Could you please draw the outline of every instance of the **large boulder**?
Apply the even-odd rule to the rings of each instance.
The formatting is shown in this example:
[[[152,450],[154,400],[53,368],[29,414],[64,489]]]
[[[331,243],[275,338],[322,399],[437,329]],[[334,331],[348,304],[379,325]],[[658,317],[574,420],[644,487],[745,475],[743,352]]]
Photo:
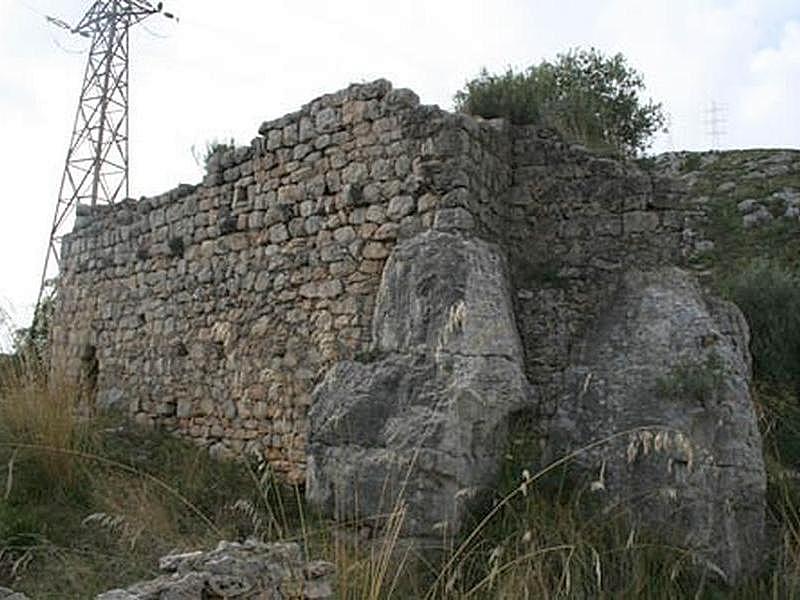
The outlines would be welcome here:
[[[310,416],[310,438],[306,493],[309,500],[325,512],[344,519],[365,518],[380,527],[380,517],[404,511],[403,536],[441,539],[444,531],[458,530],[469,504],[494,482],[505,446],[509,416],[531,405],[533,394],[523,373],[523,354],[515,322],[505,259],[495,246],[483,241],[431,230],[396,246],[385,267],[373,319],[373,348],[370,362],[345,361],[333,367],[315,391]]]
[[[749,332],[741,312],[734,305],[705,296],[692,276],[677,268],[664,268],[648,272],[631,271],[624,277],[616,296],[576,350],[566,374],[565,394],[552,425],[552,446],[559,454],[575,451],[606,439],[580,453],[577,463],[594,481],[593,489],[604,495],[606,506],[624,506],[636,521],[656,527],[665,540],[690,549],[705,567],[731,583],[755,571],[763,560],[766,478],[759,432],[749,390],[750,373]]]

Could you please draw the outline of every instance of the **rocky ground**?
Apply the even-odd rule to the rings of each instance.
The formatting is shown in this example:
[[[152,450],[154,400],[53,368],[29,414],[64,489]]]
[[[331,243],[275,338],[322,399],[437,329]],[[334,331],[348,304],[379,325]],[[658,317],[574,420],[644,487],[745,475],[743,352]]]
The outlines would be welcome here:
[[[652,159],[652,166],[660,172],[674,176],[686,184],[691,201],[707,213],[706,225],[686,233],[692,239],[695,252],[691,258],[692,264],[718,284],[754,259],[771,259],[790,269],[800,269],[800,150],[776,149],[754,149],[726,151],[664,153]]]
[[[303,560],[299,545],[291,543],[266,544],[253,540],[242,542],[221,542],[214,550],[172,554],[162,557],[158,568],[164,574],[150,580],[137,583],[124,589],[115,589],[98,595],[96,600],[152,600],[216,598],[267,599],[329,600],[333,598],[333,586],[331,578],[334,568],[329,562],[317,561],[308,563]],[[0,587],[0,600],[29,600],[27,595]]]

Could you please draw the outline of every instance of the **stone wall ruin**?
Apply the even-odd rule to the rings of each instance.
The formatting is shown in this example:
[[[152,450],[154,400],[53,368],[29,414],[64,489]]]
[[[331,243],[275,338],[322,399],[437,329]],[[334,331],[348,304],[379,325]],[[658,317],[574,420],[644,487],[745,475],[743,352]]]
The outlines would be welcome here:
[[[326,487],[354,457],[379,465],[406,414],[440,415],[443,404],[424,407],[417,401],[423,388],[438,397],[469,378],[458,373],[490,372],[499,356],[514,383],[506,395],[484,391],[492,405],[445,404],[455,417],[441,421],[443,432],[457,429],[476,411],[489,410],[493,417],[457,440],[439,436],[429,449],[430,472],[450,482],[437,487],[419,479],[417,491],[427,502],[490,482],[495,456],[474,450],[483,439],[502,439],[504,418],[520,408],[538,416],[543,433],[554,419],[567,444],[584,442],[572,405],[576,383],[575,362],[596,322],[612,308],[629,271],[651,271],[683,262],[687,229],[702,215],[684,202],[682,190],[673,181],[567,143],[550,131],[482,120],[420,104],[416,95],[381,80],[322,96],[295,113],[263,124],[251,145],[214,156],[203,184],[178,188],[160,196],[81,212],[74,231],[64,241],[58,308],[53,331],[54,369],[77,377],[88,351],[95,357],[97,403],[124,407],[140,422],[167,427],[224,455],[259,450],[278,474],[290,482],[308,482],[311,496],[324,506],[334,489]],[[503,292],[480,313],[481,332],[462,325],[473,316],[487,285]],[[377,416],[369,412],[376,390],[408,390]],[[370,429],[355,437],[336,428],[342,420]],[[423,514],[413,523],[413,535],[424,535],[431,525]],[[412,267],[428,260],[430,251],[444,257],[425,272]],[[503,322],[499,355],[487,342]],[[755,559],[744,557],[729,568],[745,572]],[[461,512],[442,509],[440,517],[459,520]],[[746,388],[745,362],[734,360]],[[651,368],[664,371],[676,355]],[[753,495],[760,494],[758,473],[754,474]]]

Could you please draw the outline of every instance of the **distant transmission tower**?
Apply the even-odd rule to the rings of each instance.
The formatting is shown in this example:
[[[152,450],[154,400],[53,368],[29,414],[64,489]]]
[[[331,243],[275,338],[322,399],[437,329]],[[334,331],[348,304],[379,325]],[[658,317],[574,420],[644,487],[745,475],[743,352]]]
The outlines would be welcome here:
[[[727,107],[713,100],[706,112],[705,124],[707,128],[707,134],[710,138],[711,142],[711,149],[719,149],[722,137],[728,133],[723,129],[727,123]]]
[[[93,207],[99,204],[111,204],[129,196],[129,125],[128,121],[129,57],[129,28],[150,16],[159,13],[170,19],[176,18],[171,13],[163,12],[163,2],[154,5],[144,0],[96,0],[76,26],[72,27],[61,19],[47,17],[48,22],[77,35],[91,39],[91,44],[53,221],[36,305],[38,309],[50,270],[60,264],[60,244],[68,218],[79,204],[87,204]]]

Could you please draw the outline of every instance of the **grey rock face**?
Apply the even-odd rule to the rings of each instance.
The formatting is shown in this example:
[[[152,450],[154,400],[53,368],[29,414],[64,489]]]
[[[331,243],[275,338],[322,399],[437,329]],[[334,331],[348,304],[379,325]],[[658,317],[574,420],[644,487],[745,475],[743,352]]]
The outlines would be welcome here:
[[[152,580],[135,584],[125,589],[112,590],[97,596],[97,600],[196,600],[202,598],[230,598],[253,599],[259,598],[321,600],[334,598],[331,577],[333,565],[319,561],[308,563],[303,561],[299,547],[295,544],[266,544],[252,540],[242,543],[221,542],[215,550],[208,552],[194,552],[163,557],[159,562],[159,569],[167,574]]]
[[[624,505],[638,521],[655,526],[670,542],[694,549],[709,569],[730,582],[755,571],[763,557],[765,473],[760,438],[748,388],[750,376],[749,335],[745,320],[735,305],[704,297],[691,275],[672,267],[647,272],[628,272],[607,311],[595,324],[575,354],[566,379],[567,396],[562,400],[552,431],[555,445],[562,452],[572,451],[607,437],[610,441],[581,453],[577,463],[596,480],[594,488],[608,503]]]
[[[438,232],[428,232],[397,245],[384,270],[373,321],[374,352],[382,358],[367,364],[345,361],[335,366],[315,391],[311,413],[307,498],[326,512],[347,518],[381,516],[407,503],[403,532],[410,537],[441,537],[441,529],[457,530],[468,503],[493,481],[505,446],[507,422],[512,412],[530,405],[533,394],[523,374],[521,345],[516,330],[505,263],[496,248],[485,242]]]
[[[0,600],[29,600],[27,596],[23,594],[4,587],[0,587]]]
[[[748,214],[752,213],[761,208],[763,208],[761,204],[759,204],[757,200],[751,198],[742,201],[737,204],[737,209],[743,214]]]
[[[773,220],[773,216],[767,208],[762,205],[750,213],[743,216],[743,224],[745,228],[753,228],[768,223]]]

